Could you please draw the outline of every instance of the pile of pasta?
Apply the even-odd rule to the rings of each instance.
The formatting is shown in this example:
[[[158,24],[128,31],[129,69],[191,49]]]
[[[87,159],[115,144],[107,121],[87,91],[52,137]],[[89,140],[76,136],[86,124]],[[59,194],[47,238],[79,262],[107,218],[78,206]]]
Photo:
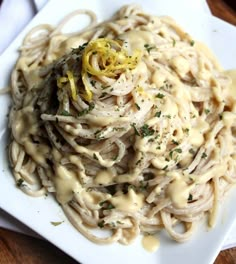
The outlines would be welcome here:
[[[209,224],[213,227],[219,202],[225,194],[235,182],[235,102],[230,95],[229,89],[231,82],[208,49],[202,44],[195,41],[169,17],[158,17],[145,13],[138,5],[123,6],[110,20],[98,23],[94,12],[86,10],[78,10],[69,15],[56,27],[49,25],[40,25],[31,30],[24,40],[20,50],[20,55],[12,73],[11,92],[13,103],[9,119],[11,131],[11,143],[9,149],[9,155],[17,185],[28,195],[37,196],[53,193],[70,221],[84,236],[95,243],[104,244],[115,242],[129,244],[141,233],[155,234],[164,228],[175,241],[182,242],[188,240],[203,217],[207,215]],[[62,33],[63,27],[71,18],[81,14],[89,15],[91,24],[78,33],[68,34]],[[101,237],[93,233],[92,228],[110,230],[110,235]],[[184,226],[184,232],[177,232],[178,223]]]

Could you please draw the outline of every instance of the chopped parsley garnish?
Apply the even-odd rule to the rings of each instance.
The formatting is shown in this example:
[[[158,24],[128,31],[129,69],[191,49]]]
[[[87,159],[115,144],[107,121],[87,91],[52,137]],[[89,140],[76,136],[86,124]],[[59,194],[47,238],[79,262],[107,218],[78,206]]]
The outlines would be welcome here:
[[[97,130],[94,134],[96,139],[102,139],[103,138],[102,133],[102,128],[101,130]]]
[[[204,109],[205,114],[207,115],[211,112],[210,111],[209,109]]]
[[[159,92],[156,96],[156,98],[162,99],[162,97],[163,99],[165,95],[160,93]]]
[[[50,223],[55,226],[57,226],[63,223],[64,221],[59,222],[55,222],[51,221]]]
[[[98,158],[96,154],[94,152],[93,154],[93,158],[96,160],[98,160]]]
[[[135,104],[136,107],[139,111],[141,109],[139,105],[136,103]]]
[[[101,85],[101,87],[103,90],[109,88],[110,86],[109,85],[107,86]]]
[[[173,154],[174,152],[181,153],[182,153],[182,149],[181,148],[177,148],[175,149],[171,151],[170,151],[169,155],[172,160]]]
[[[179,144],[177,141],[173,140],[172,139],[172,143],[176,145],[180,145]]]
[[[148,53],[150,53],[151,50],[155,48],[156,47],[151,46],[148,44],[144,44],[144,46]]]
[[[162,170],[166,170],[168,167],[168,165],[166,165],[166,166],[162,168]]]
[[[126,131],[125,127],[115,127],[111,130],[116,131]]]
[[[203,154],[202,152],[201,158],[206,158],[207,156],[208,155],[204,152]]]
[[[159,112],[156,112],[155,117],[158,117],[158,119],[161,115],[161,111],[157,111]]]
[[[140,129],[141,136],[143,137],[152,136],[154,134],[154,130],[151,128],[146,124],[144,124]]]
[[[184,133],[189,134],[189,128],[186,128],[182,131],[184,131]]]
[[[20,179],[18,179],[16,184],[19,188],[20,187],[23,185],[24,181],[21,177]]]
[[[101,202],[98,204],[102,207],[107,201],[106,200]]]
[[[64,110],[60,113],[60,114],[64,116],[71,116],[71,115],[68,111]]]
[[[193,148],[191,148],[190,150],[189,148],[189,153],[193,155],[195,155],[195,152]]]
[[[176,40],[174,38],[172,42],[173,47],[175,47],[176,43]]]
[[[140,191],[145,191],[148,187],[149,183],[148,182],[140,181],[140,186],[139,187]]]
[[[86,43],[85,43],[82,45],[81,45],[78,47],[79,51],[85,50],[83,49],[87,46],[88,42]]]
[[[83,111],[78,112],[78,116],[82,116],[87,114],[94,109],[95,105],[94,103],[90,103],[88,107],[88,108],[81,110]]]
[[[194,40],[191,40],[190,43],[191,46],[194,46],[195,42]]]
[[[182,153],[182,149],[180,148],[178,148],[173,151],[176,151],[178,153]]]
[[[115,206],[108,201],[106,200],[99,203],[99,204],[102,208],[106,210],[110,210],[115,208]]]
[[[134,129],[135,133],[135,135],[140,136],[140,135],[135,125],[136,125],[136,123],[132,123],[131,125]]]
[[[192,194],[189,194],[188,201],[192,201],[193,199],[193,198]]]
[[[90,81],[92,86],[95,86],[96,82],[95,80],[92,80]]]
[[[106,96],[107,94],[108,93],[104,92],[98,97],[101,98],[102,98]]]
[[[98,222],[97,226],[98,224],[98,227],[103,228],[105,224],[105,221],[103,220],[99,222]]]
[[[105,208],[108,210],[114,209],[116,207],[110,203],[111,204],[107,204],[109,205]]]

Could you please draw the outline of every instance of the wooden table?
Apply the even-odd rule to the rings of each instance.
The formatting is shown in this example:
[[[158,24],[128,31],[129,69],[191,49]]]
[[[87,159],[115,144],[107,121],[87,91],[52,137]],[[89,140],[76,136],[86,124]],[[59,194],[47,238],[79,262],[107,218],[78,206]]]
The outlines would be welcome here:
[[[55,264],[53,263],[62,264],[74,264],[78,262],[76,262],[54,246],[46,241],[34,238],[24,235],[20,234],[0,228],[0,264],[19,264],[23,263],[30,264]],[[224,3],[223,0],[207,0],[213,14],[235,25],[236,25],[236,12]],[[236,264],[236,248],[232,248],[232,249],[221,251],[216,260],[214,264]],[[233,2],[234,0],[230,0]]]

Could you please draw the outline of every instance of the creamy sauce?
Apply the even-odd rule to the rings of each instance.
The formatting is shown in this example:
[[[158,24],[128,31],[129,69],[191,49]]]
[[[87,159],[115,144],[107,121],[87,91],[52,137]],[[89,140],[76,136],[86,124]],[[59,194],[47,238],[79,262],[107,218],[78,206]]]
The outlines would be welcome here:
[[[87,204],[92,204],[98,207],[99,210],[100,206],[99,203],[109,199],[111,198],[111,195],[109,194],[96,191],[89,191],[83,190],[81,194],[82,195],[84,199]]]
[[[197,118],[196,121],[195,125],[191,130],[190,128],[189,139],[190,144],[191,144],[196,147],[200,147],[203,143],[204,142],[204,138],[203,134],[208,131],[209,127],[209,124],[201,118]]]
[[[133,189],[129,189],[128,193],[127,194],[123,194],[123,193],[113,196],[110,200],[110,201],[116,208],[116,209],[129,212],[136,212],[142,208],[144,204],[144,195],[140,193],[138,195]]]
[[[33,113],[34,111],[33,107],[29,106],[28,106],[20,110],[16,111],[12,126],[14,128],[12,132],[18,143],[22,144],[25,148],[27,154],[28,153],[35,161],[43,166],[45,166],[46,162],[46,159],[50,151],[50,150],[49,146],[42,143],[39,144],[33,143],[30,137],[33,135],[37,134],[37,132],[39,128],[38,126],[39,122],[37,116]]]
[[[142,238],[142,244],[143,248],[149,252],[154,252],[158,249],[160,245],[160,241],[155,237],[151,235],[147,235]]]
[[[132,30],[128,32],[120,35],[119,34],[119,38],[125,40],[127,44],[125,44],[125,48],[127,45],[127,49],[132,51],[135,50],[143,50],[145,49],[144,45],[148,43],[150,45],[155,43],[154,40],[154,34],[150,33],[151,32],[141,31]]]
[[[101,170],[96,176],[94,182],[97,184],[106,185],[112,182],[115,175],[110,171],[108,170]]]
[[[53,177],[54,184],[57,191],[56,194],[57,200],[62,204],[64,204],[68,202],[72,199],[74,192],[79,192],[83,189],[82,188],[75,172],[70,170],[63,166],[58,164],[54,167],[55,171],[55,177]]]
[[[189,194],[190,192],[191,186],[187,186],[189,185],[185,182],[184,177],[183,175],[177,175],[176,173],[176,176],[174,180],[168,185],[166,193],[167,195],[171,200],[173,204],[176,208],[183,208],[187,206]]]

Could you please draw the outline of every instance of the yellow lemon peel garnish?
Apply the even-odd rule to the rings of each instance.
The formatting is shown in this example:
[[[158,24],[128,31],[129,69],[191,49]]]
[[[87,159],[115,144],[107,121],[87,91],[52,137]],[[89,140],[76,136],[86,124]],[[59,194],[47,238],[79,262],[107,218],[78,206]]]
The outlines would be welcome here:
[[[141,51],[135,50],[132,56],[129,56],[124,48],[120,44],[118,41],[110,39],[101,38],[96,40],[91,41],[86,47],[84,51],[82,59],[83,67],[83,71],[95,76],[102,76],[113,77],[117,75],[116,71],[119,70],[126,71],[127,69],[131,70],[135,68],[139,61],[141,56]],[[92,56],[97,56],[99,63],[96,68],[92,64]]]
[[[77,92],[74,78],[73,73],[71,71],[67,71],[66,74],[67,74],[70,85],[72,99],[76,101],[77,99]]]
[[[68,78],[66,77],[59,77],[61,78],[57,79],[57,86],[60,88],[62,88],[64,84],[68,82]]]
[[[69,81],[70,84],[71,94],[72,99],[75,101],[77,100],[77,92],[74,76],[72,72],[71,71],[67,71],[66,74],[69,77],[61,77],[57,79],[57,84],[58,88],[61,88]]]
[[[95,76],[99,76],[114,77],[118,74],[120,74],[125,71],[134,69],[138,63],[141,57],[141,53],[139,50],[135,50],[132,56],[128,55],[125,49],[121,45],[121,41],[103,38],[99,38],[90,42],[84,50],[82,57],[82,70],[81,75],[85,90],[85,94],[82,95],[85,100],[89,102],[92,100],[93,94],[91,90],[91,86],[88,74]],[[57,81],[57,87],[62,88],[68,81],[70,84],[71,94],[72,100],[77,100],[77,91],[74,76],[71,71],[66,71],[67,77],[60,77]],[[93,64],[93,56],[96,56],[96,60]]]
[[[141,56],[141,51],[135,50],[132,56],[129,56],[118,41],[110,39],[100,38],[101,39],[94,40],[89,43],[84,50],[82,58],[82,80],[84,84],[86,93],[86,98],[89,102],[92,98],[92,93],[89,86],[91,86],[88,80],[88,74],[95,76],[100,76],[113,77],[117,75],[117,70],[120,73],[124,72],[128,69],[131,70],[135,68],[139,61]],[[96,67],[94,67],[93,62],[93,56],[96,56],[96,61],[95,63]]]

